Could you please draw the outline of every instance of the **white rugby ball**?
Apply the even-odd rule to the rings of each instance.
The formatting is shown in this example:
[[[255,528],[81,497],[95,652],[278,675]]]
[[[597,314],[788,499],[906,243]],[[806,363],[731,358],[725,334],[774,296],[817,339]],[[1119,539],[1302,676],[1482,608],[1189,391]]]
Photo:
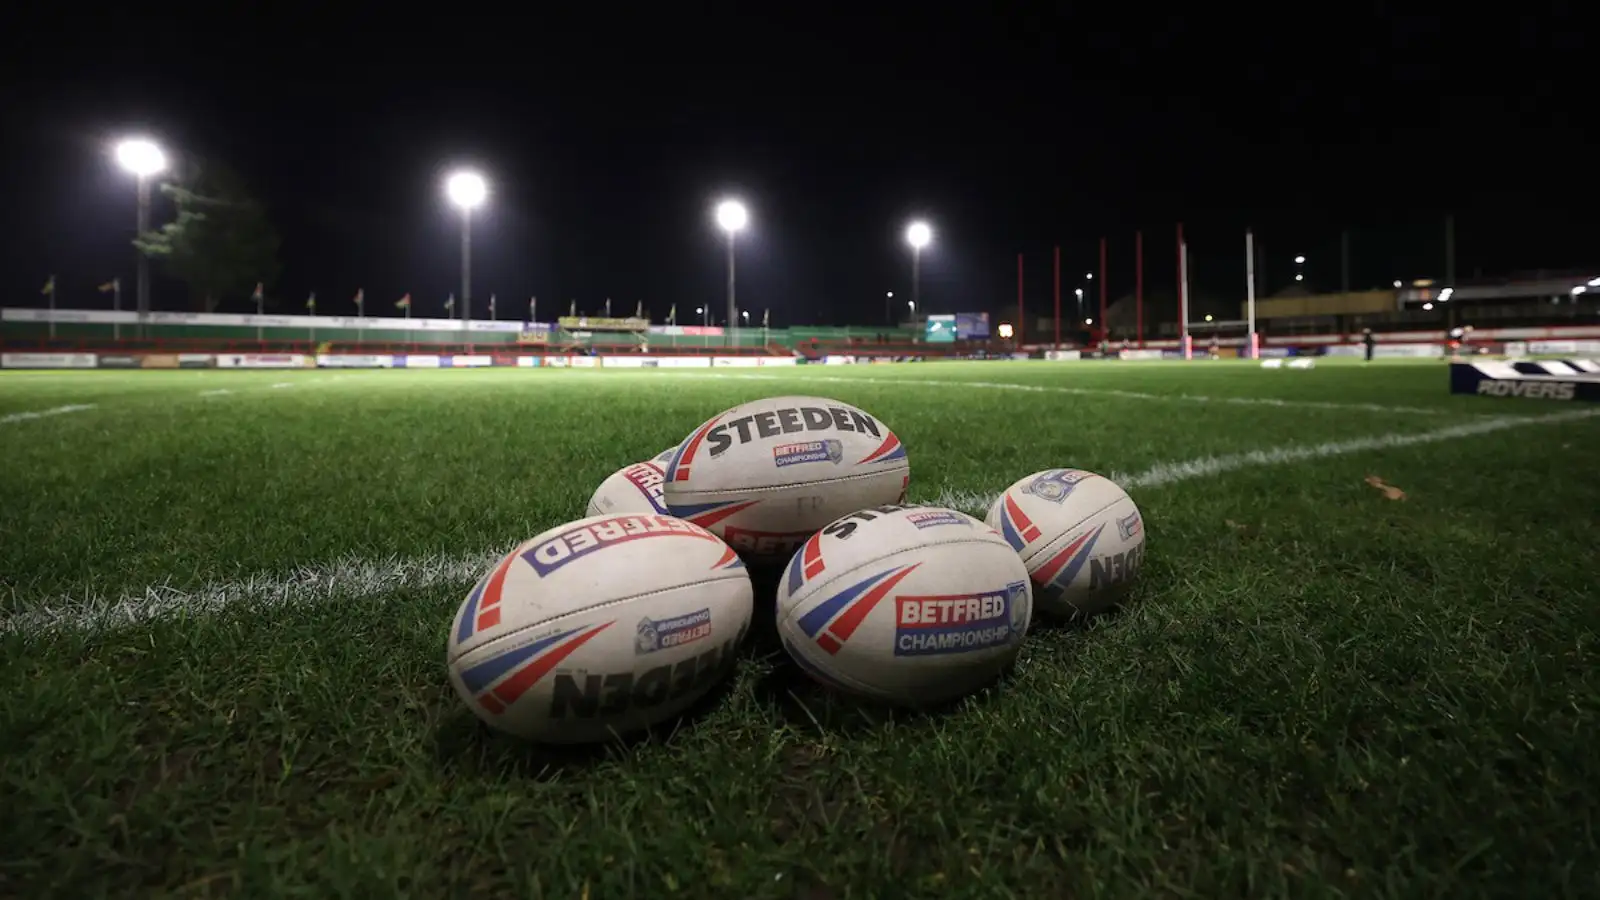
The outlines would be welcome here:
[[[729,546],[703,528],[673,517],[652,514],[588,517],[554,528],[522,543],[484,575],[459,608],[449,635],[447,657],[450,679],[459,696],[478,717],[498,730],[541,743],[574,743],[602,740],[647,727],[683,711],[730,669],[753,614],[753,589],[747,570]]]
[[[656,461],[647,461],[626,466],[605,479],[592,496],[587,507],[586,515],[649,514],[668,514],[663,498],[664,469]]]
[[[677,446],[673,446],[659,453],[650,460],[664,468],[670,463],[672,456],[677,452]]]
[[[992,680],[1014,661],[1032,617],[1032,592],[1022,560],[995,531],[964,513],[935,507],[883,506],[851,513],[827,525],[807,541],[794,556],[780,581],[776,616],[782,644],[803,670],[826,686],[875,700],[904,705],[935,703],[967,694]]]
[[[908,487],[910,470],[904,445],[886,425],[864,411],[836,400],[805,396],[783,396],[746,403],[723,412],[699,426],[680,444],[666,468],[665,502],[672,514],[700,524],[717,534],[752,562],[780,563],[817,530],[847,512],[900,501]]]
[[[1014,483],[994,502],[987,515],[987,524],[998,530],[1027,564],[1041,611],[1058,616],[1092,615],[1110,607],[1126,594],[1140,569],[1145,547],[1145,533],[1139,509],[1119,485],[1095,473],[1074,469],[1052,469],[1037,472]]]

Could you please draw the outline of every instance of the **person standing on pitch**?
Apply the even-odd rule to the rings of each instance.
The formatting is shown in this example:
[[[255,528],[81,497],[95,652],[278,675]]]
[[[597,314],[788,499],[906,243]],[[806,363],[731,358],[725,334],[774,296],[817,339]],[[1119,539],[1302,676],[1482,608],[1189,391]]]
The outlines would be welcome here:
[[[1363,340],[1365,359],[1365,363],[1370,363],[1374,357],[1375,339],[1370,328],[1363,328]]]

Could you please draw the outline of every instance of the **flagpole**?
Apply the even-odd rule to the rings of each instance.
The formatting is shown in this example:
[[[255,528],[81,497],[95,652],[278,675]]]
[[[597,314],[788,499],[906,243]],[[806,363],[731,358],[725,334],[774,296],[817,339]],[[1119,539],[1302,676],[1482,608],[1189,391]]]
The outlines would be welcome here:
[[[257,332],[257,340],[258,344],[262,343],[264,339],[263,327],[260,321],[260,317],[264,314],[264,285],[258,283],[255,295],[257,310],[258,323]]]
[[[114,313],[120,313],[120,276],[113,278],[113,309]],[[120,341],[120,321],[114,321],[114,340]]]
[[[56,288],[55,275],[50,275],[48,283],[49,289],[48,293],[49,325],[49,339],[54,340],[56,336],[56,323],[54,314],[55,310]]]

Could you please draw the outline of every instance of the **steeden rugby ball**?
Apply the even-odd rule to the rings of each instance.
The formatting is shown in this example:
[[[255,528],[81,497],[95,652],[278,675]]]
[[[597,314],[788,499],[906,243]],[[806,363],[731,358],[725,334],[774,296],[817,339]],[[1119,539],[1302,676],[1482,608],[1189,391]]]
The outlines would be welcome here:
[[[604,480],[592,496],[587,507],[586,516],[628,514],[668,514],[662,498],[664,475],[663,467],[652,460],[624,467]]]
[[[914,705],[940,702],[964,695],[991,681],[1013,662],[1031,621],[1032,591],[1023,561],[995,531],[964,513],[936,507],[884,506],[851,513],[827,525],[802,546],[781,576],[777,604],[778,630],[787,653],[814,679],[837,690],[888,703]]]
[[[1145,532],[1139,510],[1121,486],[1095,473],[1074,469],[1052,469],[1034,473],[1014,483],[992,505],[986,518],[989,525],[999,531],[1027,564],[1041,611],[1058,616],[1089,616],[1109,608],[1126,594],[1140,569],[1145,547]]]
[[[668,515],[592,516],[551,529],[521,544],[486,573],[460,606],[448,637],[448,675],[459,696],[478,717],[498,730],[542,743],[594,742],[641,729],[682,712],[729,670],[753,615],[753,587],[741,560],[723,541],[698,526]]]
[[[719,535],[751,562],[780,563],[822,526],[850,511],[900,501],[908,487],[910,471],[905,447],[887,425],[862,410],[836,400],[805,396],[784,396],[751,402],[729,409],[699,426],[679,445],[666,469],[665,501],[672,514],[700,524]]]

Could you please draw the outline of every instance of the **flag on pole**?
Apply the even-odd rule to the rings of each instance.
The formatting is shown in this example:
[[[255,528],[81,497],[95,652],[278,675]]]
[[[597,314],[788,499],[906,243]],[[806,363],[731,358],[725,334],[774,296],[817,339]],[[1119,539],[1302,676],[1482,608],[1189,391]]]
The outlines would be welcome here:
[[[532,322],[537,320],[537,300],[536,295],[530,298],[529,313],[529,321]]]
[[[635,318],[643,318],[644,316],[642,304],[642,301],[639,301],[636,306]]]
[[[41,295],[52,296],[56,293],[56,279],[54,275],[50,275],[41,290]]]
[[[604,316],[609,318],[611,314],[611,301],[609,297],[605,299],[604,312]]]
[[[120,286],[120,278],[113,278],[112,280],[102,284],[98,287],[98,291],[104,293],[112,293],[117,291]]]
[[[412,304],[411,295],[407,293],[395,303],[396,308],[400,308],[409,310]]]
[[[573,317],[577,317],[577,311],[576,302],[574,298],[570,303],[569,316]]]
[[[452,311],[455,306],[455,298],[453,292],[449,294],[443,308],[447,311]]]
[[[354,297],[354,301],[358,308],[358,313],[364,313],[364,289],[358,289]]]
[[[259,302],[263,300],[264,296],[264,284],[258,281],[251,296],[251,299]]]
[[[675,325],[676,323],[676,304],[674,303],[670,306],[668,319],[668,323]]]
[[[488,304],[488,309],[491,315],[491,319],[494,319],[496,314],[496,295],[492,292]]]
[[[305,306],[308,310],[313,310],[313,315],[316,308],[316,295],[314,291],[309,293]]]
[[[763,313],[762,326],[765,329],[769,327],[770,317],[770,309],[764,309]]]

